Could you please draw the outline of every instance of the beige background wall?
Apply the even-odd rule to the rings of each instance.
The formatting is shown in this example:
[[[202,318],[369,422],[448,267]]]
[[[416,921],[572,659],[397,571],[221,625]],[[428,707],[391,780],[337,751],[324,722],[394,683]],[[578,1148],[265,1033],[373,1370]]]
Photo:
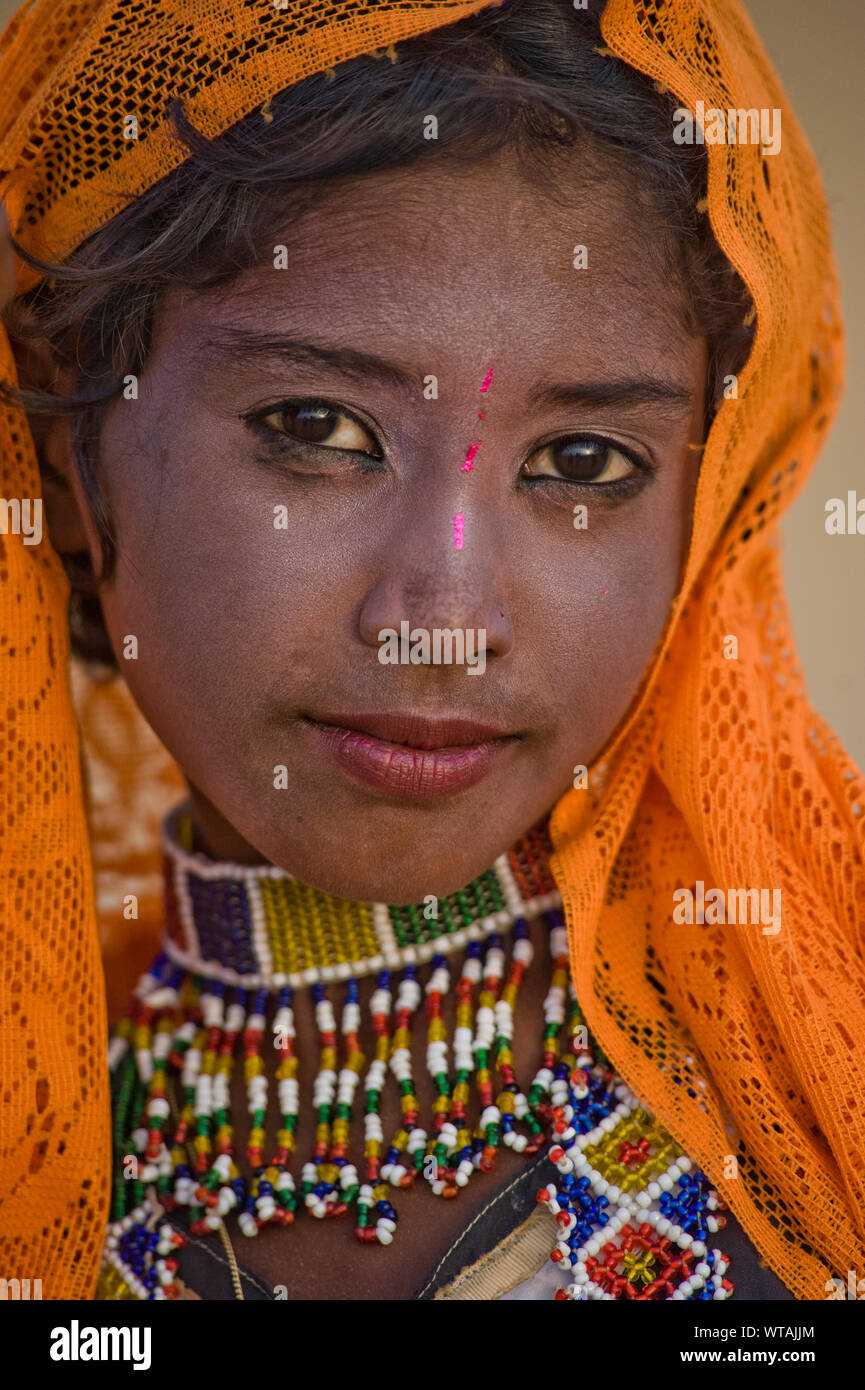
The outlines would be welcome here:
[[[865,767],[865,720],[861,713],[865,691],[865,536],[828,536],[825,531],[825,503],[829,497],[845,497],[849,488],[865,498],[865,184],[860,109],[865,43],[865,0],[746,0],[746,5],[760,33],[820,163],[832,213],[848,333],[848,392],[822,458],[785,522],[785,567],[796,635],[813,703],[837,730],[854,758]],[[0,24],[17,8],[8,0],[0,0]]]
[[[848,347],[847,392],[823,456],[785,522],[785,570],[796,635],[813,703],[835,728],[860,766],[865,766],[865,624],[865,536],[828,536],[825,532],[825,502],[831,497],[845,497],[849,488],[865,498],[865,271],[865,163],[859,138],[862,66],[865,55],[865,3],[861,0],[748,0],[748,7],[820,163],[832,218],[841,278]]]

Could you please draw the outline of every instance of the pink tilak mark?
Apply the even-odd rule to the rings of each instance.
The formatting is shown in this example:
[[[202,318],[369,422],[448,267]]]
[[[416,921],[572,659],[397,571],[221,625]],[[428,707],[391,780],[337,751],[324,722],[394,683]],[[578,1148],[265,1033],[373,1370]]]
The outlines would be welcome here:
[[[609,594],[609,589],[604,590],[604,594],[605,596]]]
[[[461,471],[473,471],[473,460],[479,448],[482,441],[478,441],[476,444],[472,444],[469,448],[464,463],[461,467]]]
[[[483,383],[480,388],[481,393],[486,393],[492,380],[493,372],[493,368],[491,367],[488,372]]]
[[[454,545],[454,549],[462,549],[464,541],[464,514],[455,514],[453,523]]]

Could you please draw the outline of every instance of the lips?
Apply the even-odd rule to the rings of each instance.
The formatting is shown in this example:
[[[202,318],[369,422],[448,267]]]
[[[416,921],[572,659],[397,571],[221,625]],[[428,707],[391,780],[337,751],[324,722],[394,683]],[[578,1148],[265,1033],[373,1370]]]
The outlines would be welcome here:
[[[399,714],[366,713],[352,714],[339,713],[306,717],[305,723],[315,741],[353,778],[388,795],[423,800],[457,794],[481,781],[518,735],[494,726],[457,718],[429,719],[411,713]]]

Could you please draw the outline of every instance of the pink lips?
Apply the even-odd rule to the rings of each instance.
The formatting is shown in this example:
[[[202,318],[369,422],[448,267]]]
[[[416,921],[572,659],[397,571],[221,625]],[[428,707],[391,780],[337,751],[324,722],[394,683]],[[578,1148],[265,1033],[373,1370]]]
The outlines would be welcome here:
[[[331,714],[306,719],[307,727],[346,772],[364,783],[390,795],[422,800],[451,795],[480,782],[507,745],[514,741],[515,735],[493,727],[457,719],[430,720],[411,715],[351,714]]]

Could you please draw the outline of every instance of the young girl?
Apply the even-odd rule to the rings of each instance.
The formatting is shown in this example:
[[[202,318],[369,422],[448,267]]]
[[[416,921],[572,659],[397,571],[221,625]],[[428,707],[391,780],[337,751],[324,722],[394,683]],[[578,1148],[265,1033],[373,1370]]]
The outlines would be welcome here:
[[[45,1297],[372,1299],[817,1299],[862,1265],[862,779],[806,702],[778,581],[777,518],[801,484],[834,412],[840,374],[836,286],[817,171],[746,17],[734,0],[384,4],[238,4],[230,37],[198,5],[148,3],[123,16],[56,3],[20,12],[5,40],[0,160],[19,277],[5,316],[4,499],[45,500],[46,536],[4,535],[5,861],[9,891],[4,1038],[3,1252],[6,1265],[42,1272]],[[66,673],[65,590],[67,574],[80,709],[123,682],[188,786],[162,830],[161,943],[110,1040],[110,1081],[75,728]],[[110,986],[143,939],[138,876],[114,869],[101,915]],[[94,848],[128,803],[97,780],[91,712],[84,770]]]

